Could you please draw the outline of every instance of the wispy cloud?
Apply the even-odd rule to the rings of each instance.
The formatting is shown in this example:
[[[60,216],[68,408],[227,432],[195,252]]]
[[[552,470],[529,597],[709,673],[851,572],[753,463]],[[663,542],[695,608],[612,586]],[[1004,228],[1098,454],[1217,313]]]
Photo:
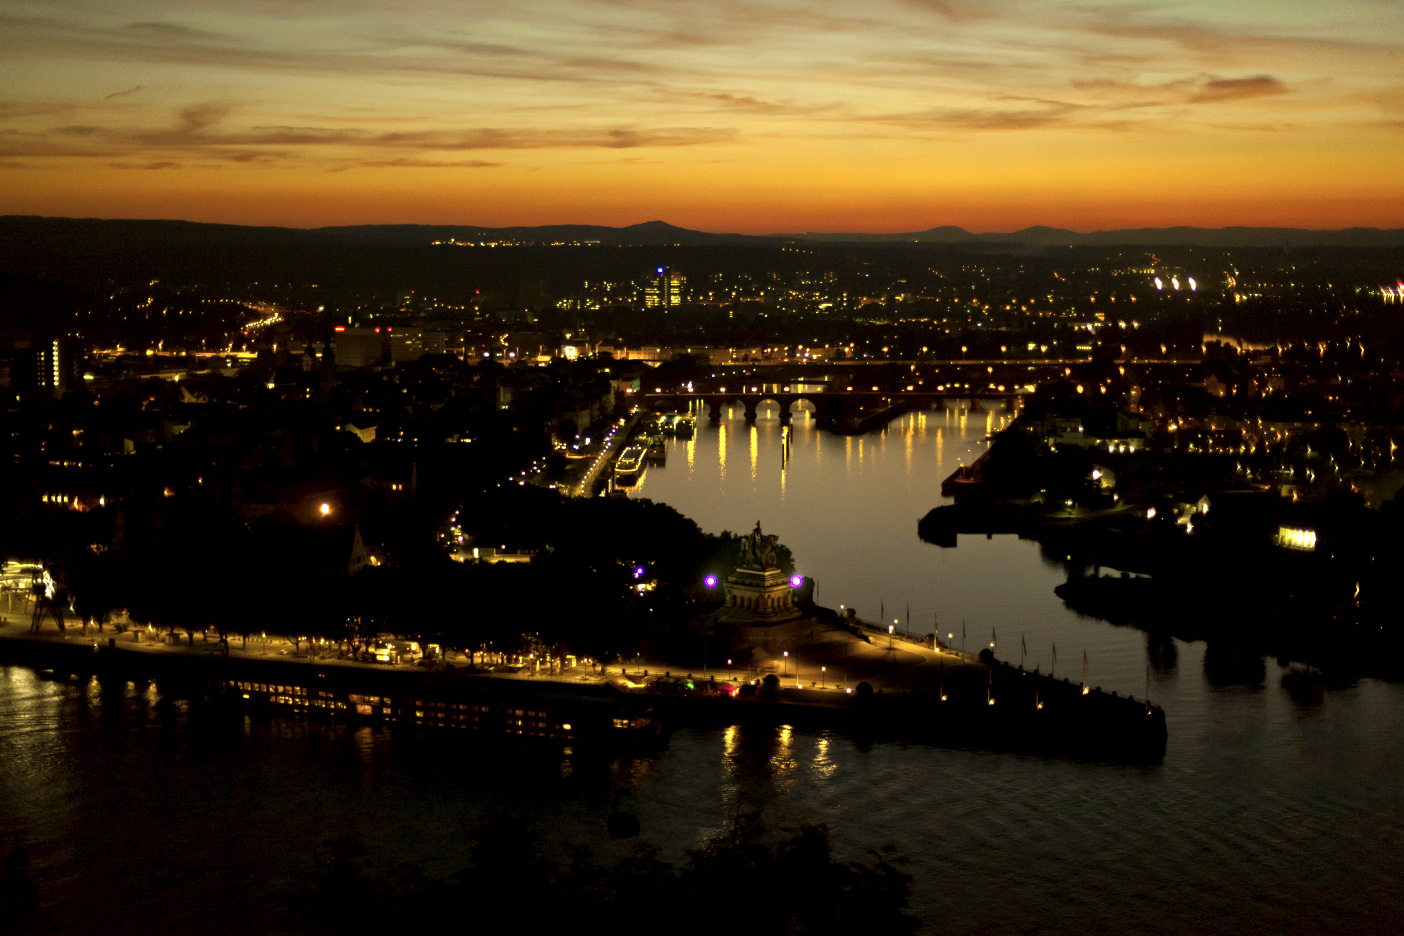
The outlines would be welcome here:
[[[492,150],[677,148],[731,142],[737,138],[736,128],[632,126],[557,128],[533,127],[421,127],[414,129],[377,130],[372,128],[269,125],[242,126],[230,118],[241,108],[227,102],[202,102],[177,109],[166,125],[138,127],[96,124],[66,124],[23,136],[14,133],[0,148],[9,156],[54,156],[87,157],[99,152],[125,156],[123,167],[161,164],[162,169],[176,164],[176,158],[187,160],[205,158],[231,162],[294,162],[334,158],[340,166],[348,163],[344,155],[353,152],[367,154],[348,162],[361,166],[487,168],[498,164],[480,160],[443,160],[423,157],[424,153]],[[369,156],[383,151],[397,151],[397,156]]]
[[[1173,105],[1228,102],[1288,94],[1292,90],[1279,79],[1268,74],[1241,78],[1221,78],[1209,76],[1195,76],[1148,84],[1110,79],[1081,79],[1071,82],[1071,88],[1110,108],[1144,108]]]
[[[1217,102],[1257,98],[1288,93],[1288,88],[1276,78],[1266,75],[1258,75],[1253,77],[1237,79],[1211,79],[1205,82],[1199,91],[1190,97],[1191,103]]]
[[[400,158],[396,159],[373,160],[369,159],[334,166],[329,170],[339,172],[354,168],[461,168],[482,169],[502,167],[505,163],[481,160],[460,160],[456,161]]]
[[[634,183],[674,187],[684,200],[728,197],[700,186],[707,164],[726,159],[736,178],[774,176],[781,166],[805,166],[827,188],[901,176],[919,160],[953,159],[946,170],[999,185],[1020,160],[1126,162],[1125,178],[1163,175],[1175,153],[1250,155],[1254,146],[1317,154],[1326,135],[1347,149],[1388,145],[1404,112],[1399,35],[1404,35],[1404,4],[1390,3],[1239,5],[1183,0],[1171,4],[1126,0],[452,0],[228,0],[200,7],[185,0],[26,0],[0,9],[0,51],[7,59],[7,81],[0,104],[0,153],[11,165],[120,166],[154,185],[183,170],[214,165],[252,178],[277,165],[281,187],[305,172],[361,171],[432,176],[532,165],[535,182],[557,192],[589,190],[612,166]],[[537,189],[511,189],[514,170],[489,173],[501,198],[538,199]],[[805,180],[798,168],[784,180],[799,192]],[[1376,153],[1354,165],[1386,165]],[[619,167],[649,161],[646,174]],[[1175,148],[1160,145],[1173,128]]]
[[[1040,129],[1058,125],[1067,125],[1081,108],[1077,105],[1058,102],[1048,102],[1037,108],[932,109],[918,112],[891,113],[860,117],[859,121],[885,124],[904,127],[919,131],[967,130],[988,131],[1011,131]]]

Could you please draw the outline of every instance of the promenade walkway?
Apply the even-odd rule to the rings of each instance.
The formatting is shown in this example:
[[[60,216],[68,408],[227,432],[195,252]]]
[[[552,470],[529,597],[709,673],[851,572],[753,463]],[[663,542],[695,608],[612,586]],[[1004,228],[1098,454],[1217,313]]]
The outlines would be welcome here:
[[[591,496],[595,484],[602,472],[612,469],[615,458],[632,434],[641,417],[639,413],[634,413],[622,424],[611,430],[601,443],[598,452],[589,465],[580,481],[569,486],[569,494],[574,497],[584,497]]]
[[[643,687],[646,672],[650,682],[665,674],[692,677],[695,684],[711,681],[739,685],[774,673],[784,687],[810,689],[844,695],[863,681],[884,692],[939,692],[950,673],[984,667],[976,659],[944,647],[931,648],[898,634],[861,633],[858,637],[846,630],[817,626],[809,637],[797,639],[793,646],[753,660],[750,667],[726,665],[725,659],[709,660],[709,666],[690,667],[642,657],[602,667],[588,663],[565,669],[526,667],[517,672],[503,667],[490,672],[496,678],[579,683],[615,680],[624,688]],[[125,628],[120,634],[111,623],[101,632],[91,625],[84,636],[81,625],[69,623],[61,634],[56,624],[47,620],[38,632],[30,632],[29,615],[0,613],[0,640],[27,640],[99,647],[114,642],[121,650],[170,657],[206,657],[226,655],[226,650],[212,630],[206,637],[196,633],[193,643],[182,632],[173,644],[167,635],[118,619]],[[227,654],[230,658],[386,671],[423,672],[424,667],[414,662],[386,663],[345,658],[335,644],[303,640],[297,644],[277,634],[258,634],[245,643],[238,637],[229,638]],[[453,652],[436,664],[469,669],[472,661]]]

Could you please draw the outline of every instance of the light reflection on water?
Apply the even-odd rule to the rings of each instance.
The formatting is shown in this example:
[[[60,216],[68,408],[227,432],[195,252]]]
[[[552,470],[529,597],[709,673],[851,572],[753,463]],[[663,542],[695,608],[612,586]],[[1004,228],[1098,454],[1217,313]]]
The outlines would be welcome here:
[[[837,768],[829,755],[830,738],[826,735],[818,738],[815,744],[815,753],[812,765],[812,771],[815,778],[821,781],[826,781],[832,778]]]
[[[936,615],[956,623],[965,616],[976,629],[1000,625],[966,576],[988,581],[999,569],[1027,564],[1035,546],[1005,537],[950,552],[919,542],[915,534],[917,519],[940,502],[940,481],[960,463],[969,464],[985,449],[984,437],[1008,424],[1008,414],[990,409],[969,432],[965,407],[907,414],[882,433],[837,438],[818,429],[808,409],[793,414],[790,457],[786,462],[778,406],[769,402],[758,406],[756,426],[747,428],[737,407],[715,427],[701,418],[692,444],[698,452],[698,468],[687,473],[656,465],[629,495],[670,503],[710,532],[749,530],[757,520],[792,550],[800,572],[815,578],[821,603],[856,607],[862,617],[876,621],[880,604],[912,608],[912,620],[926,625]],[[727,471],[732,432],[747,432],[749,472]],[[1032,587],[1050,589],[1062,579],[1050,568]],[[843,446],[841,460],[833,460],[835,444]],[[949,566],[952,574],[941,576],[940,566]]]
[[[840,440],[814,430],[812,417],[796,415],[791,462],[780,474],[779,423],[763,409],[746,456],[756,471],[726,472],[726,435],[747,427],[738,419],[698,429],[697,438],[648,473],[639,493],[675,504],[709,531],[749,529],[757,518],[791,548],[825,604],[857,606],[866,617],[911,603],[915,630],[933,621],[958,638],[966,619],[972,652],[997,627],[1002,649],[1027,641],[1030,665],[1048,666],[1057,643],[1059,672],[1077,677],[1086,647],[1092,682],[1139,696],[1152,658],[1151,693],[1167,710],[1171,739],[1163,764],[1136,767],[887,743],[788,729],[678,730],[660,750],[599,761],[573,755],[535,758],[442,740],[422,743],[375,729],[238,718],[227,722],[170,704],[156,684],[115,683],[111,692],[40,679],[28,669],[0,666],[0,831],[21,830],[34,847],[35,875],[74,929],[109,932],[277,932],[286,926],[278,896],[312,873],[323,841],[358,835],[384,867],[413,860],[432,874],[450,874],[465,861],[473,829],[490,815],[529,819],[554,855],[581,841],[606,856],[623,853],[604,828],[619,789],[650,840],[673,860],[753,810],[772,831],[828,822],[837,858],[859,861],[869,849],[891,843],[910,859],[914,912],[939,933],[1387,932],[1404,916],[1404,821],[1397,779],[1404,770],[1404,687],[1365,680],[1301,708],[1282,689],[1272,660],[1263,687],[1214,687],[1203,676],[1205,648],[1076,617],[1051,594],[1063,571],[1015,537],[963,537],[954,551],[919,542],[915,521],[939,500],[939,481],[960,462],[971,463],[1005,416],[949,410],[908,415],[881,434]],[[148,881],[161,881],[161,900],[150,899]]]
[[[775,741],[775,750],[769,761],[769,765],[775,786],[784,788],[788,785],[797,766],[797,762],[793,751],[794,741],[794,731],[790,725],[782,725],[778,730]]]
[[[1146,692],[1167,710],[1171,742],[1162,766],[1135,768],[887,745],[864,749],[843,738],[827,741],[826,763],[785,787],[780,781],[806,737],[772,738],[758,769],[730,768],[754,782],[741,800],[764,809],[773,824],[830,821],[837,842],[861,848],[893,840],[912,858],[919,872],[918,902],[945,931],[1015,930],[1172,932],[1220,928],[1223,913],[1247,930],[1312,931],[1345,919],[1379,921],[1404,911],[1404,861],[1376,843],[1403,830],[1399,811],[1379,779],[1404,770],[1404,688],[1370,681],[1326,696],[1318,708],[1298,708],[1280,687],[1281,670],[1269,660],[1263,687],[1214,687],[1204,677],[1205,647],[1078,617],[1052,593],[1066,575],[1060,564],[1014,536],[962,536],[954,551],[930,546],[916,536],[916,520],[940,502],[940,480],[984,451],[984,438],[1008,425],[1007,413],[960,408],[907,415],[882,433],[838,439],[818,431],[804,414],[793,419],[794,442],[780,495],[779,424],[774,406],[759,411],[755,476],[652,473],[636,494],[672,504],[710,532],[747,530],[757,519],[792,549],[800,572],[814,576],[822,604],[855,606],[866,619],[910,603],[914,631],[951,633],[973,653],[999,631],[1001,657],[1017,659],[1026,643],[1028,666],[1048,670],[1057,646],[1057,674],[1079,679],[1086,651],[1089,683],[1140,697]],[[649,785],[696,811],[723,800],[693,769],[687,746],[711,744],[706,734],[675,736]],[[1327,879],[1346,888],[1348,866],[1368,869],[1376,906],[1329,888]],[[700,426],[695,444],[703,451],[740,420]],[[683,816],[661,806],[646,827],[688,828]],[[1042,912],[1074,902],[1079,913],[1051,919]],[[997,896],[975,892],[974,882],[995,882]],[[825,442],[844,446],[836,461]]]

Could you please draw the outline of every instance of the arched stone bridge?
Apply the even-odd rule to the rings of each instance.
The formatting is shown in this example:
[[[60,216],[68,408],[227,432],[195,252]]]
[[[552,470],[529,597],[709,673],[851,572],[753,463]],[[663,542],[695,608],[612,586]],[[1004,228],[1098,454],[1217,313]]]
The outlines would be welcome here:
[[[769,401],[779,405],[781,422],[786,425],[791,421],[795,404],[802,402],[811,405],[820,424],[838,425],[847,421],[862,420],[887,412],[894,414],[915,410],[944,409],[947,405],[966,402],[973,411],[982,409],[982,404],[998,403],[1010,413],[1018,412],[1025,392],[968,389],[943,391],[803,391],[793,392],[741,391],[695,392],[656,392],[643,395],[656,411],[690,412],[705,409],[712,423],[720,421],[723,406],[742,405],[747,425],[755,424],[759,404]]]

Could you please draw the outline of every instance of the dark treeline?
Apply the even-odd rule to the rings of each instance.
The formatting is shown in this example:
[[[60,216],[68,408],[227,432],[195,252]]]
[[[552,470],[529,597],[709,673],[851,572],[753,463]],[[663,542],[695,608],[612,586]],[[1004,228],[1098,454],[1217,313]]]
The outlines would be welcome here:
[[[347,558],[357,531],[345,527],[313,528],[275,523],[242,523],[215,510],[193,507],[144,517],[135,509],[33,515],[10,527],[3,543],[9,553],[39,556],[61,584],[55,597],[35,613],[65,620],[67,626],[104,632],[116,612],[125,609],[132,622],[165,633],[239,642],[267,633],[334,644],[342,654],[359,657],[377,636],[389,635],[463,652],[549,649],[605,660],[636,652],[645,639],[666,653],[675,643],[685,647],[695,616],[717,600],[700,584],[707,574],[725,575],[737,565],[739,543],[734,535],[709,536],[672,508],[647,501],[563,498],[541,488],[504,486],[468,504],[483,543],[509,537],[514,547],[535,553],[529,562],[457,562],[435,543],[432,522],[408,509],[393,515],[397,530],[387,532],[396,560],[348,572]],[[782,548],[782,567],[794,570],[788,550]]]

